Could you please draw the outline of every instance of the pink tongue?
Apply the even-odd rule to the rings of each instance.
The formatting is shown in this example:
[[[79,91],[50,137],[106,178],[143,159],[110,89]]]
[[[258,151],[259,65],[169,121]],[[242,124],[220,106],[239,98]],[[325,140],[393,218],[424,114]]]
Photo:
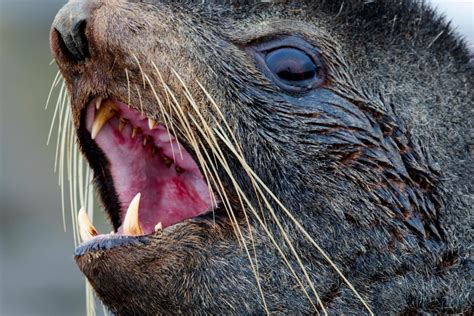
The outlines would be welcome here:
[[[164,126],[159,125],[150,131],[147,119],[121,102],[114,101],[118,108],[117,115],[107,122],[95,139],[97,144],[105,154],[108,159],[115,189],[121,205],[120,213],[122,221],[130,203],[137,193],[141,193],[139,215],[140,223],[146,235],[153,232],[156,225],[161,222],[164,228],[187,219],[195,217],[213,209],[209,189],[197,165],[187,151],[170,135]],[[90,132],[95,115],[95,107],[91,105],[88,109],[87,118],[87,127]],[[119,131],[119,117],[128,121],[123,130]],[[135,138],[131,138],[133,127],[138,128]],[[144,136],[149,136],[147,145],[143,145]],[[123,229],[119,228],[118,233],[122,233]]]

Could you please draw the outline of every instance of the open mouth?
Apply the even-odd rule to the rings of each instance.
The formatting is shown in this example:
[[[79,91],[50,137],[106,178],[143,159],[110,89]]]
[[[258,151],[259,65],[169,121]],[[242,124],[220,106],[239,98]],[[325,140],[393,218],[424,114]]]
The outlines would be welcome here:
[[[85,126],[95,144],[103,153],[106,158],[108,174],[112,177],[104,186],[114,194],[115,206],[105,205],[110,217],[115,219],[113,236],[139,236],[148,235],[175,224],[212,211],[215,207],[214,198],[197,164],[189,152],[177,140],[164,125],[148,118],[120,101],[111,98],[104,100],[96,98],[89,104],[85,114]],[[79,215],[80,234],[84,242],[103,235],[98,234],[88,219],[86,213],[82,210]]]

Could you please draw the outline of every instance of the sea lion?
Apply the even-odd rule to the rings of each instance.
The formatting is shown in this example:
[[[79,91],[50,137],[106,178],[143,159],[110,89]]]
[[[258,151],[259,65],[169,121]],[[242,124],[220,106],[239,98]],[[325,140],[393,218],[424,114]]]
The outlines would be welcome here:
[[[110,312],[119,315],[194,314],[331,314],[374,313],[379,314],[472,313],[471,286],[472,261],[469,257],[472,204],[472,131],[473,72],[467,47],[446,22],[423,2],[404,0],[370,1],[242,1],[72,0],[57,14],[51,32],[51,47],[71,99],[72,117],[80,147],[94,171],[96,186],[115,233],[99,236],[82,210],[79,217],[84,243],[75,250],[77,264]]]

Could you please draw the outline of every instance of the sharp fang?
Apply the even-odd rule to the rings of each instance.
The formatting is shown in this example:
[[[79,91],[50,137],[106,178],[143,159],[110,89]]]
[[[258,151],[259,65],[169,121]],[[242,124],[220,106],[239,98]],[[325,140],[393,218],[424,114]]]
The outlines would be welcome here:
[[[96,104],[95,105],[97,110],[99,110],[102,104],[103,99],[102,98],[98,98],[96,101]]]
[[[99,110],[96,111],[95,118],[92,127],[91,135],[92,139],[96,138],[100,131],[107,122],[109,120],[116,114],[116,108],[112,101],[108,100],[101,106]]]
[[[138,193],[131,202],[126,214],[123,224],[123,234],[131,236],[137,236],[144,235],[143,229],[141,228],[139,218],[139,207],[141,195],[142,194]]]
[[[155,232],[162,231],[163,227],[162,228],[162,224],[160,221],[155,227]]]
[[[150,130],[153,130],[157,125],[158,124],[157,121],[154,120],[149,118],[148,121],[148,125]]]
[[[83,208],[82,207],[78,214],[78,222],[80,235],[83,242],[86,242],[92,239],[96,236],[98,235],[98,233],[94,226],[93,226],[85,209]]]

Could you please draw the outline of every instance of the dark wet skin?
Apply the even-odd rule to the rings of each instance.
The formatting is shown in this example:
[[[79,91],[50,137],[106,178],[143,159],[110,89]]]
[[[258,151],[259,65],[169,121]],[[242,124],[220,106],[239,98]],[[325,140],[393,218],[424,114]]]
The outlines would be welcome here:
[[[368,313],[368,308],[376,314],[453,313],[473,312],[469,297],[471,265],[468,249],[472,242],[469,231],[472,208],[472,144],[469,115],[473,104],[473,72],[466,47],[430,9],[408,1],[333,1],[326,3],[297,1],[277,3],[246,4],[193,1],[87,1],[72,1],[58,13],[51,32],[51,49],[71,95],[73,117],[79,142],[94,172],[98,192],[115,229],[121,225],[121,210],[106,153],[92,140],[86,125],[86,107],[95,96],[129,101],[133,109],[143,108],[145,116],[160,119],[160,111],[152,87],[144,82],[143,71],[163,101],[167,97],[157,72],[157,67],[185,113],[196,113],[184,94],[189,92],[209,127],[225,126],[217,111],[200,86],[205,87],[227,122],[250,167],[292,214],[293,219],[266,193],[275,216],[257,195],[241,163],[223,141],[219,142],[235,181],[258,210],[258,216],[242,208],[232,180],[221,165],[214,173],[222,182],[254,263],[257,258],[259,283],[232,226],[233,221],[220,203],[213,213],[190,219],[144,237],[120,237],[111,241],[78,247],[75,261],[110,311],[116,315],[197,314],[306,314],[324,311],[334,314]],[[302,231],[324,250],[361,297],[366,306]],[[197,161],[193,147],[178,131],[176,135]],[[191,124],[195,138],[204,140],[197,127]],[[294,276],[293,270],[304,285],[307,296]],[[184,80],[186,92],[172,69]],[[177,128],[185,123],[175,116]],[[288,268],[281,251],[292,268]]]

